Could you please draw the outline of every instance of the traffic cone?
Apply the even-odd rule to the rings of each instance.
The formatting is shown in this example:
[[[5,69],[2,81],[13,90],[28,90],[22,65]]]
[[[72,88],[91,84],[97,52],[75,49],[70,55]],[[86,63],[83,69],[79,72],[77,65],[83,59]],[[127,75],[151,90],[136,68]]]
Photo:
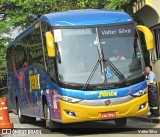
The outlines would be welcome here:
[[[13,123],[10,123],[9,113],[8,112],[7,104],[6,101],[7,103],[5,96],[4,98],[0,98],[0,130],[5,129],[13,129]]]

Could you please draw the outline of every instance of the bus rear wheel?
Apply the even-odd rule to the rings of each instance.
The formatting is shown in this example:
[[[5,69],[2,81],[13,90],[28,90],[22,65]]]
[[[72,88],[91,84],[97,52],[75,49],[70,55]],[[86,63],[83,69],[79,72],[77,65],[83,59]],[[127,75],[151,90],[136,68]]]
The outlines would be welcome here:
[[[50,113],[50,111],[47,103],[45,101],[44,106],[44,115],[46,124],[46,128],[47,128],[51,129],[49,130],[53,132],[53,130],[54,132],[56,128],[57,130],[60,126],[60,124],[51,120]]]
[[[18,101],[17,103],[17,110],[19,122],[22,124],[27,122],[27,117],[22,115],[21,112],[21,111]]]
[[[123,118],[119,118],[115,119],[115,123],[117,127],[125,127],[127,123],[127,117]]]
[[[36,118],[34,117],[27,117],[27,122],[30,123],[35,123],[36,122]]]

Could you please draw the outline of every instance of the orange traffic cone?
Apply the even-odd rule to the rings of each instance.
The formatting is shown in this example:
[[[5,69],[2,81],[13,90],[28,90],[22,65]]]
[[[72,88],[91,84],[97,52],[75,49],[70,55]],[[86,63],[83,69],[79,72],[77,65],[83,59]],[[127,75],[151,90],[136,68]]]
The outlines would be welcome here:
[[[0,98],[0,130],[5,129],[12,129],[13,127],[13,123],[10,123],[10,120],[7,106],[6,99],[7,98]]]

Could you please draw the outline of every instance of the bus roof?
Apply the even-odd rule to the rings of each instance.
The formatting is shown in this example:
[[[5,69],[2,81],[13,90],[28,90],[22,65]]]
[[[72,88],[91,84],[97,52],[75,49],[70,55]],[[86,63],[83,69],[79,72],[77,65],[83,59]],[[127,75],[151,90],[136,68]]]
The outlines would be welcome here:
[[[126,13],[119,11],[109,10],[111,11],[104,10],[100,10],[97,9],[93,10],[74,10],[62,12],[53,13],[42,16],[43,20],[47,21],[51,26],[80,26],[89,25],[106,24],[115,23],[131,21],[132,18]]]
[[[13,44],[27,35],[34,29],[35,24],[41,21],[47,22],[50,25],[54,27],[63,27],[82,26],[97,25],[108,24],[119,23],[128,22],[132,21],[132,20],[131,16],[124,12],[112,10],[105,10],[91,9],[89,10],[73,10],[61,12],[46,14],[42,16],[33,23],[17,37],[16,37],[14,41],[13,41],[9,44],[8,48],[12,46]]]

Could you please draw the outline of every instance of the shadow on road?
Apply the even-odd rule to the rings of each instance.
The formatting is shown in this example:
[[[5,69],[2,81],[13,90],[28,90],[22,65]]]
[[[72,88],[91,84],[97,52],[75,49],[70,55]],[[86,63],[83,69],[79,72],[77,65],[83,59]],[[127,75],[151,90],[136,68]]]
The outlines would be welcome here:
[[[137,129],[135,125],[131,126],[127,126],[123,128],[121,127],[116,127],[113,122],[106,121],[102,121],[86,122],[77,123],[67,124],[60,124],[60,128],[56,129],[52,132],[48,129],[45,126],[45,122],[43,121],[38,121],[34,123],[31,124],[36,126],[40,128],[41,128],[43,134],[58,134],[56,133],[64,134],[68,136],[84,135],[101,134],[121,134],[121,133],[125,134],[138,133],[138,130],[142,130],[147,128],[151,129],[154,128],[154,125],[150,125],[148,126],[143,125],[142,127],[137,127]]]

